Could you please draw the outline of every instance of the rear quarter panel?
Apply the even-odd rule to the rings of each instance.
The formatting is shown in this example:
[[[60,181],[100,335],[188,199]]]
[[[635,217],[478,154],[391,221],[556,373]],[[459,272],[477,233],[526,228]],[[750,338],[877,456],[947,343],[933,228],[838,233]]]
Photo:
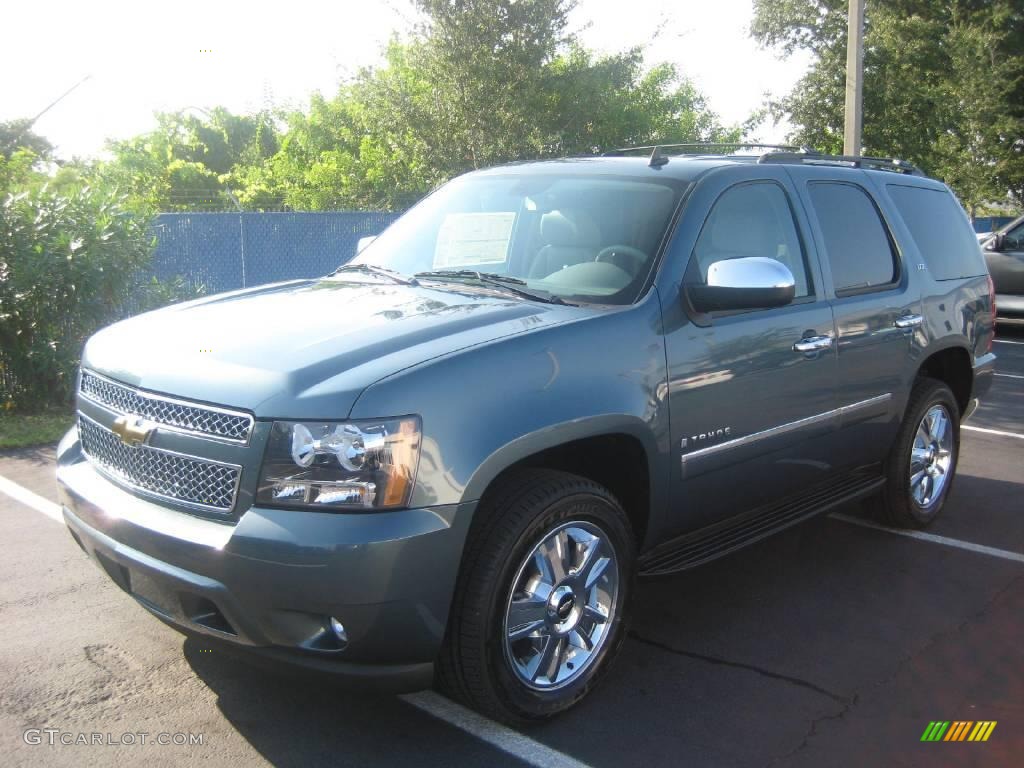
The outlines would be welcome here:
[[[926,255],[922,253],[888,192],[888,184],[895,183],[905,186],[918,186],[952,195],[948,187],[938,181],[914,177],[894,177],[891,173],[871,172],[866,174],[871,178],[876,196],[889,213],[891,225],[907,264],[911,278],[919,284],[922,301],[923,324],[917,333],[912,363],[914,375],[924,360],[939,351],[953,347],[965,348],[973,361],[989,352],[995,331],[995,319],[988,289],[988,276],[984,263],[977,253],[964,253],[964,264],[974,265],[974,275],[951,279],[937,279],[928,267]],[[972,247],[977,245],[967,215],[960,206],[963,227],[971,233]]]

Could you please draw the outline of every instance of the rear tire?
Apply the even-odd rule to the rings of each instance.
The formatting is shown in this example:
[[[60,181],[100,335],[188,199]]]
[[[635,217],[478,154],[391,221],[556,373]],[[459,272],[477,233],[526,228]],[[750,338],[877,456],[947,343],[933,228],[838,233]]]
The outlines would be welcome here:
[[[959,406],[950,388],[942,381],[920,377],[913,387],[903,422],[886,463],[887,484],[882,493],[881,515],[884,522],[899,527],[920,529],[930,525],[941,513],[953,485],[960,447],[960,415]]]
[[[545,720],[569,708],[586,696],[604,675],[625,637],[625,613],[631,588],[635,545],[629,521],[617,500],[603,487],[582,477],[553,470],[521,470],[499,480],[482,501],[465,551],[445,641],[438,661],[439,685],[445,692],[494,719],[517,725]]]

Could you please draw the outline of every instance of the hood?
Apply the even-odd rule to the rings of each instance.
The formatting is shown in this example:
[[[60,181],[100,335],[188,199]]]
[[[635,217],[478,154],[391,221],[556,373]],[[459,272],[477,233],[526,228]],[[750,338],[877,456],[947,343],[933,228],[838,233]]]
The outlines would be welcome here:
[[[258,417],[333,419],[346,417],[359,394],[372,383],[399,370],[480,343],[569,320],[585,309],[525,300],[485,288],[449,285],[442,288],[349,280],[347,276],[266,286],[175,305],[116,323],[91,337],[83,354],[83,366],[123,382],[160,393],[252,410]]]

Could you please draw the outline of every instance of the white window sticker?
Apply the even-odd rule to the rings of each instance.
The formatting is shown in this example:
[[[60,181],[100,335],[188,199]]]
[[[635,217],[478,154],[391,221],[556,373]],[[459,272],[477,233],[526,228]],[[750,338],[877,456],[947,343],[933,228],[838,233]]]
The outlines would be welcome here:
[[[488,212],[447,214],[439,230],[433,263],[433,268],[457,268],[501,264],[507,261],[512,231],[516,216],[515,212]]]

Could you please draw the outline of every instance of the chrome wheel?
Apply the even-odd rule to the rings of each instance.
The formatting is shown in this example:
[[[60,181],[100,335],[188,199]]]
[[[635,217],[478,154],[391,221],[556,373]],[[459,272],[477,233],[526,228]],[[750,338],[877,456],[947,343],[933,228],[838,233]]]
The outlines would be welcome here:
[[[917,429],[912,446],[910,462],[910,476],[909,483],[911,496],[920,507],[926,508],[932,505],[941,495],[948,482],[953,461],[954,436],[950,414],[944,405],[936,404],[926,412]]]
[[[516,574],[506,607],[503,629],[505,659],[519,680],[531,689],[547,691],[561,688],[579,678],[596,660],[610,633],[619,594],[619,568],[614,550],[606,534],[593,523],[580,521],[567,523],[546,534],[522,562]]]

